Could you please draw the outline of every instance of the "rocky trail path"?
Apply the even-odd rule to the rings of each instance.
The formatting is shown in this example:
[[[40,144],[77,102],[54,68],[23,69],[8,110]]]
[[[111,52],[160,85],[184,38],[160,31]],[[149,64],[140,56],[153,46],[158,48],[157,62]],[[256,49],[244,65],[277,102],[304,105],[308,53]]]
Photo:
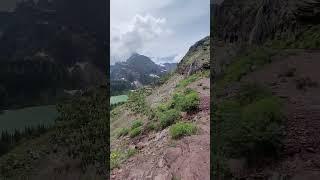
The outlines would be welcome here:
[[[172,140],[169,136],[169,128],[163,130],[159,132],[146,135],[130,145],[136,147],[139,151],[136,155],[130,158],[120,166],[120,168],[112,170],[111,179],[116,180],[122,180],[126,179],[131,180],[170,180],[174,179],[193,180],[210,180],[210,98],[210,78],[205,78],[192,83],[188,87],[193,89],[199,93],[200,99],[199,111],[191,115],[188,115],[183,118],[183,121],[192,121],[198,126],[198,133],[178,140]]]

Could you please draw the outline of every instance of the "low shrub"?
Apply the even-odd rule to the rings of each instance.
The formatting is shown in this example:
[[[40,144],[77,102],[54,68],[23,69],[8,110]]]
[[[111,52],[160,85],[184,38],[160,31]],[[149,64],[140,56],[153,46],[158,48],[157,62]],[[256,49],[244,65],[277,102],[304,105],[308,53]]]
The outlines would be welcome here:
[[[257,100],[261,99],[265,97],[269,97],[272,95],[270,91],[265,87],[257,83],[243,83],[245,84],[241,84],[241,85],[238,97],[239,101],[241,104],[242,105],[246,105],[251,103]]]
[[[190,89],[186,89],[183,93],[178,93],[174,94],[173,98],[173,102],[172,102],[175,108],[182,111],[186,112],[190,112],[197,109],[199,105],[200,101],[200,99],[197,92],[194,91]]]
[[[169,131],[171,136],[173,139],[177,139],[184,136],[188,136],[196,133],[197,131],[197,127],[193,124],[191,123],[179,122],[171,126]]]
[[[130,137],[132,138],[137,136],[141,134],[142,130],[142,128],[140,127],[136,127],[138,128],[131,129],[130,133],[129,134]]]
[[[134,129],[143,125],[143,122],[140,120],[136,120],[132,122],[131,129]]]
[[[156,112],[158,113],[161,113],[166,111],[172,108],[172,107],[171,103],[163,103],[165,104],[161,104],[156,108]]]
[[[277,155],[280,148],[281,147],[282,131],[281,127],[283,116],[281,109],[281,104],[278,98],[274,97],[267,97],[256,101],[242,108],[238,102],[230,101],[227,106],[221,107],[219,111],[223,118],[222,124],[220,124],[222,136],[223,148],[228,155],[237,157],[244,156],[252,160],[267,156],[273,156]]]
[[[125,136],[129,133],[129,129],[127,128],[121,128],[121,130],[120,128],[117,136],[120,137]]]
[[[158,113],[158,117],[160,121],[160,125],[162,129],[163,129],[169,126],[174,123],[178,118],[179,120],[180,115],[180,112],[175,109],[169,109],[169,110],[162,112]]]

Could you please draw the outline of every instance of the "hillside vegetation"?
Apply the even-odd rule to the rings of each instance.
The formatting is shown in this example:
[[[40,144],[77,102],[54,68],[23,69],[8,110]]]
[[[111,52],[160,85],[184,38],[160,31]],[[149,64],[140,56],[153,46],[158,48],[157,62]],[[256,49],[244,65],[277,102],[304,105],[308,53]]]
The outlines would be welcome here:
[[[125,179],[136,178],[140,179],[157,178],[167,179],[176,178],[186,178],[191,174],[202,177],[206,180],[209,176],[209,169],[208,162],[204,162],[209,154],[209,132],[203,130],[204,127],[209,128],[209,116],[208,112],[209,101],[204,102],[204,98],[209,99],[209,72],[208,67],[199,62],[196,62],[198,58],[188,59],[188,57],[203,57],[203,61],[209,62],[208,56],[203,54],[204,48],[208,48],[205,53],[209,53],[209,38],[205,38],[192,47],[189,52],[178,66],[178,70],[166,76],[153,88],[141,88],[129,94],[129,98],[127,102],[114,108],[111,112],[111,153],[110,158],[112,174],[111,179]],[[188,140],[187,144],[192,144],[200,150],[205,152],[200,157],[196,157],[192,160],[202,162],[206,165],[199,166],[200,170],[183,174],[184,170],[176,171],[174,167],[182,165],[180,163],[175,165],[172,158],[165,160],[167,152],[183,145]],[[181,66],[186,61],[190,61],[191,66]],[[180,154],[178,159],[185,159],[187,154]],[[203,137],[203,144],[195,139]],[[198,152],[191,150],[185,153],[193,154]],[[191,162],[189,166],[195,166],[195,162]],[[201,118],[203,118],[204,125],[201,124]],[[203,110],[204,103],[206,107]],[[190,72],[185,74],[183,72]]]
[[[320,102],[317,97],[319,77],[314,67],[318,65],[319,51],[319,21],[314,19],[320,16],[312,10],[319,9],[319,2],[306,0],[299,2],[294,0],[288,1],[238,1],[226,0],[219,4],[213,4],[211,8],[215,10],[213,17],[216,21],[212,30],[216,37],[214,44],[215,53],[214,60],[214,86],[213,116],[214,127],[211,142],[217,145],[213,147],[212,177],[227,179],[306,179],[310,169],[314,170],[314,177],[319,177],[320,170],[313,159],[319,156],[318,148],[319,142],[311,137],[319,135],[314,129],[319,127],[318,123],[320,110],[317,106]]]
[[[73,99],[69,102],[58,106],[58,110],[60,115],[55,125],[40,135],[35,134],[31,134],[32,138],[23,137],[14,148],[6,154],[0,157],[0,178],[15,178],[24,177],[32,179],[43,179],[43,177],[52,177],[64,179],[69,178],[73,179],[79,176],[85,179],[91,177],[102,178],[108,171],[109,162],[107,156],[109,146],[106,140],[109,132],[108,125],[108,100],[106,93],[108,89],[102,88],[93,89],[88,91],[83,95]]]

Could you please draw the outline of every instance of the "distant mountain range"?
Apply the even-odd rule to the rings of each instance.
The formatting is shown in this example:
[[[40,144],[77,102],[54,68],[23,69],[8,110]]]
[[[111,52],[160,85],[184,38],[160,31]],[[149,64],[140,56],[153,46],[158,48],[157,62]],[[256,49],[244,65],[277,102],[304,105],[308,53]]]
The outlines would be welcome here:
[[[149,57],[135,53],[134,53],[124,62],[118,62],[115,64],[110,66],[110,71],[111,89],[112,93],[120,92],[125,90],[132,89],[153,83],[162,76],[167,73],[174,71],[177,66],[177,63],[169,63],[157,64],[150,59]]]

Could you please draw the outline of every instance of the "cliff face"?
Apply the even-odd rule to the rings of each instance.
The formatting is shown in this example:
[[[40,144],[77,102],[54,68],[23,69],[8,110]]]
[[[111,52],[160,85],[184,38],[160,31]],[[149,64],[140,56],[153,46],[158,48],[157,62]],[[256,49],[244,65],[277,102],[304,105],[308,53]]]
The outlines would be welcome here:
[[[317,24],[320,20],[320,0],[264,0],[260,1],[244,0],[240,1],[234,0],[225,0],[219,4],[215,3],[212,4],[213,16],[215,20],[214,25],[216,25],[216,38],[228,43],[241,42],[247,42],[253,44],[260,44],[264,42],[268,39],[283,38],[294,38],[306,28],[305,24]]]
[[[307,30],[320,23],[320,0],[263,0],[259,1],[245,0],[240,1],[234,0],[220,0],[211,3],[212,21],[212,34],[214,35],[212,46],[214,50],[214,63],[215,77],[222,75],[226,66],[231,63],[231,58],[243,51],[243,48],[249,45],[262,45],[270,40],[280,40],[284,41],[289,39],[293,41],[300,41],[299,37]]]
[[[193,74],[193,73],[203,69],[210,69],[210,37],[208,36],[194,44],[195,45],[191,46],[189,50],[178,65],[177,70],[180,74],[188,75]]]

